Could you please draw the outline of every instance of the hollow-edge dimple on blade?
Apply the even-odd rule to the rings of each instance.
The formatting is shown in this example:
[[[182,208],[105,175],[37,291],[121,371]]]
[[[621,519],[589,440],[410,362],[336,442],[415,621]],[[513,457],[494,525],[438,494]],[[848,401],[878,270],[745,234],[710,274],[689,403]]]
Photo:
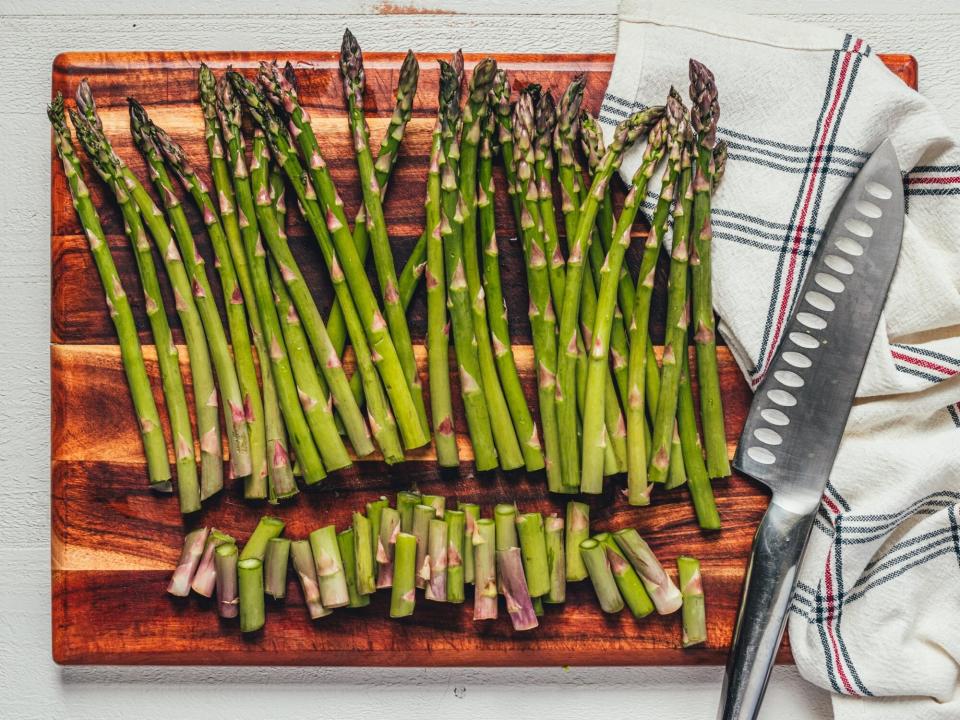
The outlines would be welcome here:
[[[899,255],[903,229],[904,201],[900,167],[889,139],[875,151],[849,185],[827,224],[772,362],[757,389],[738,446],[733,466],[739,471],[765,483],[775,491],[781,505],[802,513],[817,505],[828,479]]]

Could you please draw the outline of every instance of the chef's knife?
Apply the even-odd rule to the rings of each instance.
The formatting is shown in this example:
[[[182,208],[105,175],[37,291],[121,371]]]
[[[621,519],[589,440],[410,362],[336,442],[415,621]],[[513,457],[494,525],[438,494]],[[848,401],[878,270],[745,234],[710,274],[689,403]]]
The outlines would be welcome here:
[[[754,396],[734,460],[735,469],[762,482],[774,492],[757,532],[745,578],[745,587],[723,686],[719,716],[723,720],[750,720],[756,718],[780,642],[797,579],[797,571],[830,473],[899,255],[904,221],[904,202],[900,167],[889,139],[877,148],[848,186],[826,226],[775,355]]]

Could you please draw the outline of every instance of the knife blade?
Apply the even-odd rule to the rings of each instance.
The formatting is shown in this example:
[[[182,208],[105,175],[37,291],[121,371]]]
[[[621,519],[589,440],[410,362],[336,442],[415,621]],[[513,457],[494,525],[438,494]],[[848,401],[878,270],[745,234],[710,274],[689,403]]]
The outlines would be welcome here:
[[[821,498],[830,474],[900,252],[904,218],[904,200],[900,169],[892,143],[888,139],[875,150],[846,189],[828,221],[775,354],[754,396],[733,463],[736,470],[767,485],[774,493],[757,531],[745,579],[745,587],[724,681],[718,717],[724,720],[743,720],[756,718],[780,642],[797,578],[797,572]]]

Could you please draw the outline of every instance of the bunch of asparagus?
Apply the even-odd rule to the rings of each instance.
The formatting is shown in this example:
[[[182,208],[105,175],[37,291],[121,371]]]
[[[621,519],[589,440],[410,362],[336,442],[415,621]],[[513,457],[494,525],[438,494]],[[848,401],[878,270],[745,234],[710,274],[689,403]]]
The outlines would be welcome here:
[[[265,594],[278,601],[285,598],[291,561],[311,620],[325,617],[338,607],[366,607],[377,589],[390,589],[390,617],[398,618],[414,614],[419,588],[427,601],[464,604],[467,585],[474,585],[474,621],[496,620],[501,594],[514,630],[523,631],[538,627],[545,605],[565,603],[567,583],[590,579],[603,612],[616,614],[626,606],[636,619],[653,613],[670,614],[683,608],[683,646],[706,641],[705,614],[698,561],[688,557],[677,558],[680,590],[634,528],[590,535],[589,505],[570,500],[564,518],[532,512],[520,513],[515,504],[496,504],[492,517],[483,517],[478,504],[460,501],[454,510],[444,497],[405,491],[399,493],[393,508],[385,496],[367,503],[364,512],[353,512],[351,526],[339,532],[332,524],[313,531],[306,540],[283,538],[284,521],[270,516],[262,517],[241,550],[232,537],[215,529],[199,528],[187,534],[180,558],[166,591],[183,598],[192,591],[209,598],[216,592],[218,613],[223,618],[238,617],[241,632],[258,631],[265,623]]]

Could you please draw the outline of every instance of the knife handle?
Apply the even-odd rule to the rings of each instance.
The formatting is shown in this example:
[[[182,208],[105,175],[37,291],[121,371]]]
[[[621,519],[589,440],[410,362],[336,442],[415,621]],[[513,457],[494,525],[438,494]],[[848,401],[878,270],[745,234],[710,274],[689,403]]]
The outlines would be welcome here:
[[[719,720],[754,720],[757,716],[781,640],[797,579],[798,568],[816,515],[816,509],[808,513],[798,514],[782,508],[773,497],[756,533],[745,580],[745,587],[724,680],[718,716]]]

